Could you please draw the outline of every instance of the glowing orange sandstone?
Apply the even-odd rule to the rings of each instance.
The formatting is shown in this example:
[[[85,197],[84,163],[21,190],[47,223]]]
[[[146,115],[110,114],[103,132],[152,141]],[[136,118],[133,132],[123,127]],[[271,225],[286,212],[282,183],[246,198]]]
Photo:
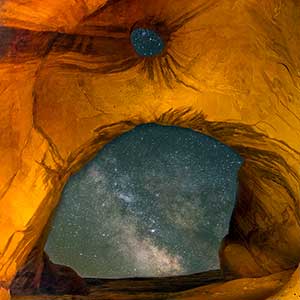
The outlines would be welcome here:
[[[239,173],[239,187],[236,206],[228,234],[220,249],[221,266],[225,273],[234,273],[241,276],[265,275],[296,267],[300,259],[299,173],[300,151],[300,92],[299,88],[300,54],[300,4],[296,1],[279,2],[274,0],[258,1],[207,0],[185,1],[178,0],[160,1],[125,0],[99,1],[15,1],[3,0],[0,7],[1,35],[0,60],[0,285],[7,287],[42,234],[59,200],[60,193],[66,180],[110,140],[139,124],[150,122],[187,127],[212,136],[235,149],[246,159]],[[137,25],[157,29],[166,42],[165,52],[151,59],[139,57],[130,43],[130,32]]]

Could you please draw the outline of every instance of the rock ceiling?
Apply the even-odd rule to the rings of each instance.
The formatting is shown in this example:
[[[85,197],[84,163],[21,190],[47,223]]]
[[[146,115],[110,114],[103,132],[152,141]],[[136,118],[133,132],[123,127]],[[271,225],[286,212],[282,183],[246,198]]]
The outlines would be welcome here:
[[[45,1],[33,0],[26,1],[4,0],[0,6],[0,79],[0,282],[0,297],[8,297],[8,289],[16,273],[24,264],[29,254],[37,244],[42,245],[37,255],[42,255],[43,243],[47,235],[47,225],[58,203],[61,191],[69,176],[79,169],[113,138],[141,124],[150,122],[187,127],[213,137],[235,149],[246,160],[240,170],[238,196],[229,231],[220,248],[220,262],[224,273],[245,277],[264,276],[296,267],[300,260],[300,192],[299,188],[300,136],[300,6],[298,1],[256,0],[235,1],[227,0],[168,1],[118,0]],[[166,49],[161,55],[150,59],[138,56],[130,45],[129,32],[137,24],[157,29],[166,42]]]

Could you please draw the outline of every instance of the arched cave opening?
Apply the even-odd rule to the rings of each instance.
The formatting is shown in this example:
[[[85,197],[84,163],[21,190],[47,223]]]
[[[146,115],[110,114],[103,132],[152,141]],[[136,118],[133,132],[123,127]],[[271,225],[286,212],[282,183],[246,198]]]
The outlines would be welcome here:
[[[212,138],[189,129],[172,126],[163,126],[152,123],[139,126],[115,139],[104,147],[98,154],[77,173],[70,178],[63,191],[61,200],[56,212],[45,249],[53,262],[71,267],[83,277],[113,278],[128,277],[149,277],[174,276],[202,272],[219,268],[218,252],[222,238],[227,234],[229,223],[234,206],[237,186],[237,174],[243,160],[234,150]]]

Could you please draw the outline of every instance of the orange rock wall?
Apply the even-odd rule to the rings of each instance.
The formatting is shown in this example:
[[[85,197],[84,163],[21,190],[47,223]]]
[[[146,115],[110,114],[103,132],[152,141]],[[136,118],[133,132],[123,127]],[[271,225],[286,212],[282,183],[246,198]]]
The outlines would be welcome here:
[[[295,267],[300,260],[299,176],[300,148],[300,31],[300,4],[296,1],[257,0],[234,1],[229,0],[163,1],[122,0],[102,1],[21,1],[3,0],[0,6],[1,36],[0,58],[0,286],[7,287],[36,243],[59,201],[61,191],[69,176],[90,159],[110,140],[140,124],[151,122],[188,127],[217,139],[238,151],[246,160],[239,173],[239,187],[237,201],[229,231],[220,248],[221,265],[225,273],[232,273],[242,276],[265,275]],[[138,24],[154,28],[164,37],[167,47],[161,56],[153,58],[141,58],[133,50],[129,38],[131,28]]]

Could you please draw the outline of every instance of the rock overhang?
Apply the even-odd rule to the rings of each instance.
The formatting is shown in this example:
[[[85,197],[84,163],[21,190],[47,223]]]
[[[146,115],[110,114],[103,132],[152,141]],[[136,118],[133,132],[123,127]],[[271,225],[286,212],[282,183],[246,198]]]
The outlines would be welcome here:
[[[160,2],[150,5],[143,1],[108,1],[107,6],[99,5],[91,14],[88,9],[79,11],[90,15],[81,16],[73,27],[58,25],[38,15],[29,22],[13,14],[20,8],[7,1],[0,15],[6,25],[14,28],[2,29],[7,40],[1,61],[3,109],[2,142],[3,164],[0,208],[6,215],[1,215],[0,272],[3,281],[10,282],[41,235],[59,200],[60,193],[68,177],[96,154],[106,142],[138,125],[153,122],[160,124],[187,127],[213,137],[236,150],[245,160],[239,174],[239,188],[229,234],[224,240],[220,251],[221,265],[224,271],[242,276],[265,275],[295,267],[299,261],[299,170],[298,166],[300,146],[298,135],[300,109],[297,101],[300,97],[298,88],[299,56],[295,50],[299,42],[299,33],[295,31],[299,9],[296,3],[279,7],[277,1],[267,1],[268,5],[254,1],[237,4],[226,1],[194,1],[189,9],[177,0],[169,9]],[[131,47],[128,35],[132,26],[149,15],[155,21],[153,26],[172,27],[166,51],[162,56],[152,59],[138,57]],[[156,13],[164,23],[157,22]],[[49,32],[39,32],[46,27]]]

